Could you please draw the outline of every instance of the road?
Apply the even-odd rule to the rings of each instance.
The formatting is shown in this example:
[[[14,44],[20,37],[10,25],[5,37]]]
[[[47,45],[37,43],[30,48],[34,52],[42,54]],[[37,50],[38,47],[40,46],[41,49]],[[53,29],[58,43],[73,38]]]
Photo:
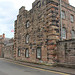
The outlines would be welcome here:
[[[59,72],[55,73],[57,72],[51,71],[53,72],[45,70],[41,69],[37,68],[39,69],[37,69],[33,67],[29,67],[17,64],[10,62],[0,58],[0,75],[69,75],[67,74],[63,74]]]

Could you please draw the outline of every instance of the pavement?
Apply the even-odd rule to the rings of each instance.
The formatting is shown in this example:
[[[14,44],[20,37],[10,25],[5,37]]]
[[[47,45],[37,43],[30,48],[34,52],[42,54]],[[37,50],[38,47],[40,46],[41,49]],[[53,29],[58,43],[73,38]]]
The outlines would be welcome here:
[[[75,69],[66,68],[58,67],[53,67],[42,65],[35,64],[23,62],[15,61],[8,59],[1,59],[0,57],[0,75],[75,75]]]

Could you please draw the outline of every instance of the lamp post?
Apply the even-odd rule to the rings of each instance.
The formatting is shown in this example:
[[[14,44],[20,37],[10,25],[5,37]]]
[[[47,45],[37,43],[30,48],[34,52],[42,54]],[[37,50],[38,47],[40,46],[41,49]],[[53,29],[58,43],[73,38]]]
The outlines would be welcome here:
[[[63,1],[60,0],[60,28],[61,32],[60,30],[61,34],[60,32],[61,39],[62,41],[62,6],[61,2]]]

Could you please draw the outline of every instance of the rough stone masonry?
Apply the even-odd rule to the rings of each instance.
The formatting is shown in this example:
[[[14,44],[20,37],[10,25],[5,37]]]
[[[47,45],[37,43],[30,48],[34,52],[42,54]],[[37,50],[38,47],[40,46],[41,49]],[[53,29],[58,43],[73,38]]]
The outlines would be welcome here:
[[[60,16],[60,1],[58,0],[35,0],[35,1],[32,5],[32,9],[28,11],[28,9],[27,11],[23,5],[19,10],[19,14],[17,16],[17,20],[15,22],[15,27],[14,40],[15,38],[14,45],[14,56],[16,60],[20,60],[29,62],[42,63],[54,63],[58,61],[57,50],[58,50],[57,48],[57,44],[56,42],[60,40],[61,34],[59,33],[61,33]],[[62,0],[61,4],[62,8],[62,34],[63,32],[62,36],[63,40],[67,39],[66,40],[74,38],[75,32],[75,7],[74,7],[70,5],[68,0]]]

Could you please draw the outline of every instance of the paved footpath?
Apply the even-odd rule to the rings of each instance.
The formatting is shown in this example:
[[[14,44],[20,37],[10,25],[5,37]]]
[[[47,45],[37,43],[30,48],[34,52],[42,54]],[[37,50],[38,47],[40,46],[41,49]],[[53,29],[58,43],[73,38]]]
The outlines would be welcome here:
[[[17,61],[7,60],[7,59],[2,59],[0,58],[0,75],[72,75],[72,74],[63,73],[63,72],[52,71],[52,67],[51,68],[49,67],[48,66],[46,67],[46,66],[43,66],[43,65],[41,66],[42,65],[30,64],[30,63],[24,63],[24,64],[22,62],[17,62]],[[73,75],[75,75],[74,72]],[[35,66],[35,67],[34,66]],[[48,68],[47,68],[48,67]],[[59,68],[60,69],[60,68]],[[50,70],[51,69],[51,70]],[[63,69],[64,70],[64,69]],[[72,70],[73,71],[73,70]],[[75,71],[75,70],[74,70]]]

